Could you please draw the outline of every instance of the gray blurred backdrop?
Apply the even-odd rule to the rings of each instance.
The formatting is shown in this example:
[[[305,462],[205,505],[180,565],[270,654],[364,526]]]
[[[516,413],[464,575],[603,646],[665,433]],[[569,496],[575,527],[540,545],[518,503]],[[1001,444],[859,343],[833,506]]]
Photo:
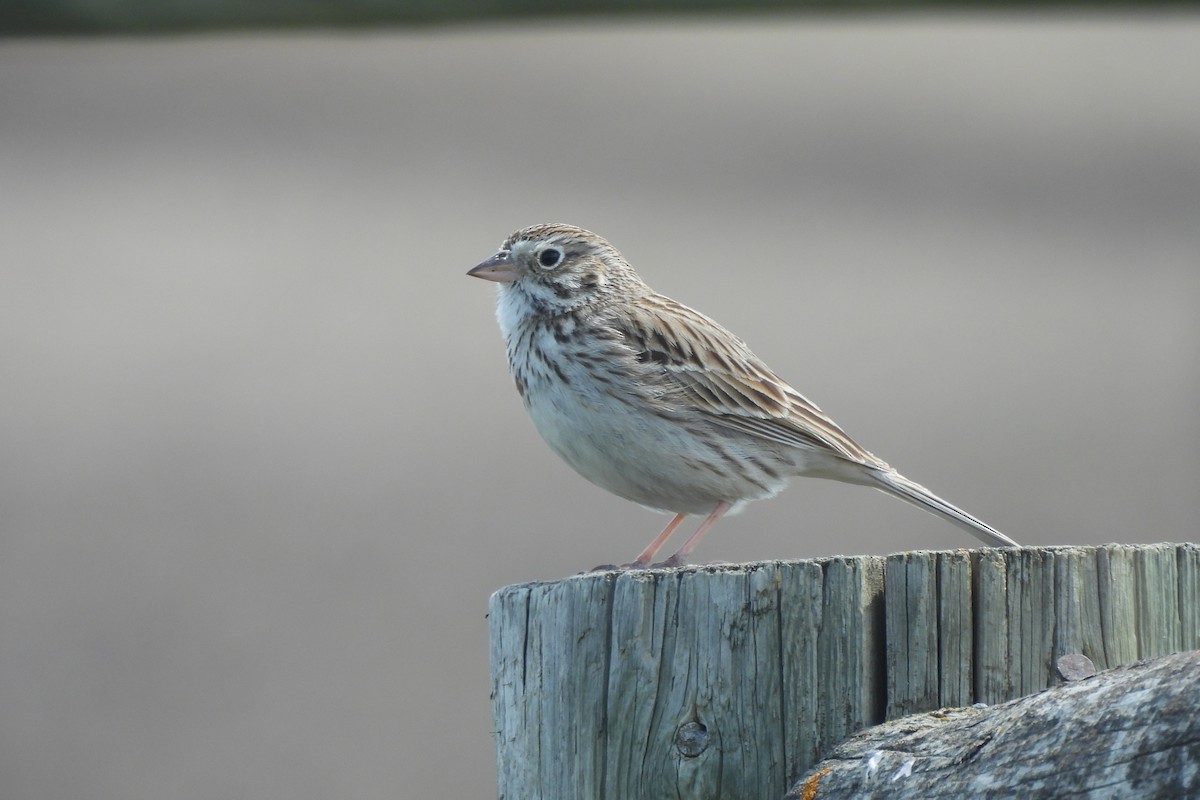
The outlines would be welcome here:
[[[507,374],[490,285],[463,276],[516,228],[544,220],[581,224],[613,240],[654,287],[718,318],[877,455],[1027,544],[1196,540],[1200,457],[1200,17],[920,17],[782,18],[544,22],[379,33],[0,43],[0,740],[0,794],[5,800],[484,797],[495,794],[485,611],[493,589],[633,557],[665,520],[590,486],[558,462],[529,425]],[[798,481],[784,494],[723,522],[697,552],[699,559],[740,561],[974,546],[958,529],[874,491],[819,481]]]

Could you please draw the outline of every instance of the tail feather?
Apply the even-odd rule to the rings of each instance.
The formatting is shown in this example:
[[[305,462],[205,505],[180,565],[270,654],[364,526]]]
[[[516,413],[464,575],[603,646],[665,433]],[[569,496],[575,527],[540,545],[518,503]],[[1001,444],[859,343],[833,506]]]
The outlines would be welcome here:
[[[1019,547],[1018,543],[986,523],[937,496],[923,486],[908,479],[894,471],[881,471],[871,470],[871,474],[881,490],[932,513],[939,515],[968,532],[990,547]]]

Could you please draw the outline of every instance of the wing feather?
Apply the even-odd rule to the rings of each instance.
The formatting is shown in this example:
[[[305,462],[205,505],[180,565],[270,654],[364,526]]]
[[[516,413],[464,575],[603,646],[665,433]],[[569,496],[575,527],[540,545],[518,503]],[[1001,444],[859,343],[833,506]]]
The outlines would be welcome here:
[[[848,460],[885,469],[887,465],[852,440],[828,415],[771,371],[739,338],[709,318],[664,296],[652,294],[639,298],[636,317],[614,317],[607,322],[618,330],[642,363],[662,371],[681,398],[711,414],[713,421],[734,430],[781,444],[828,451]]]

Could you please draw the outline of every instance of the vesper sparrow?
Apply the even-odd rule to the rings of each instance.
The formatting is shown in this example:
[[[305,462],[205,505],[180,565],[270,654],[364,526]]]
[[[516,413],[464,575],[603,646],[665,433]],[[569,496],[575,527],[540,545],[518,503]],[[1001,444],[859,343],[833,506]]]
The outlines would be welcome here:
[[[820,477],[877,488],[943,517],[992,546],[1017,546],[1014,540],[906,478],[852,440],[828,416],[769,369],[743,341],[711,319],[650,289],[611,243],[588,231],[562,224],[541,224],[518,231],[505,240],[498,252],[466,274],[498,283],[497,319],[506,341],[511,373],[533,423],[548,445],[583,477],[625,499],[676,515],[630,566],[647,566],[675,529],[690,514],[708,515],[696,531],[663,565],[680,565],[717,519],[748,501],[774,496],[792,476]]]

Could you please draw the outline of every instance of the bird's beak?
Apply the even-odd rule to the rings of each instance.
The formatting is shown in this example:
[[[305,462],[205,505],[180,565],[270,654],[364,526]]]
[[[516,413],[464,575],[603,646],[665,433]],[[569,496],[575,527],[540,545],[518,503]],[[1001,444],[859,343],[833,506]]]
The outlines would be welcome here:
[[[467,272],[467,275],[500,283],[504,283],[516,281],[518,277],[517,271],[511,260],[509,253],[502,251],[481,263]]]

